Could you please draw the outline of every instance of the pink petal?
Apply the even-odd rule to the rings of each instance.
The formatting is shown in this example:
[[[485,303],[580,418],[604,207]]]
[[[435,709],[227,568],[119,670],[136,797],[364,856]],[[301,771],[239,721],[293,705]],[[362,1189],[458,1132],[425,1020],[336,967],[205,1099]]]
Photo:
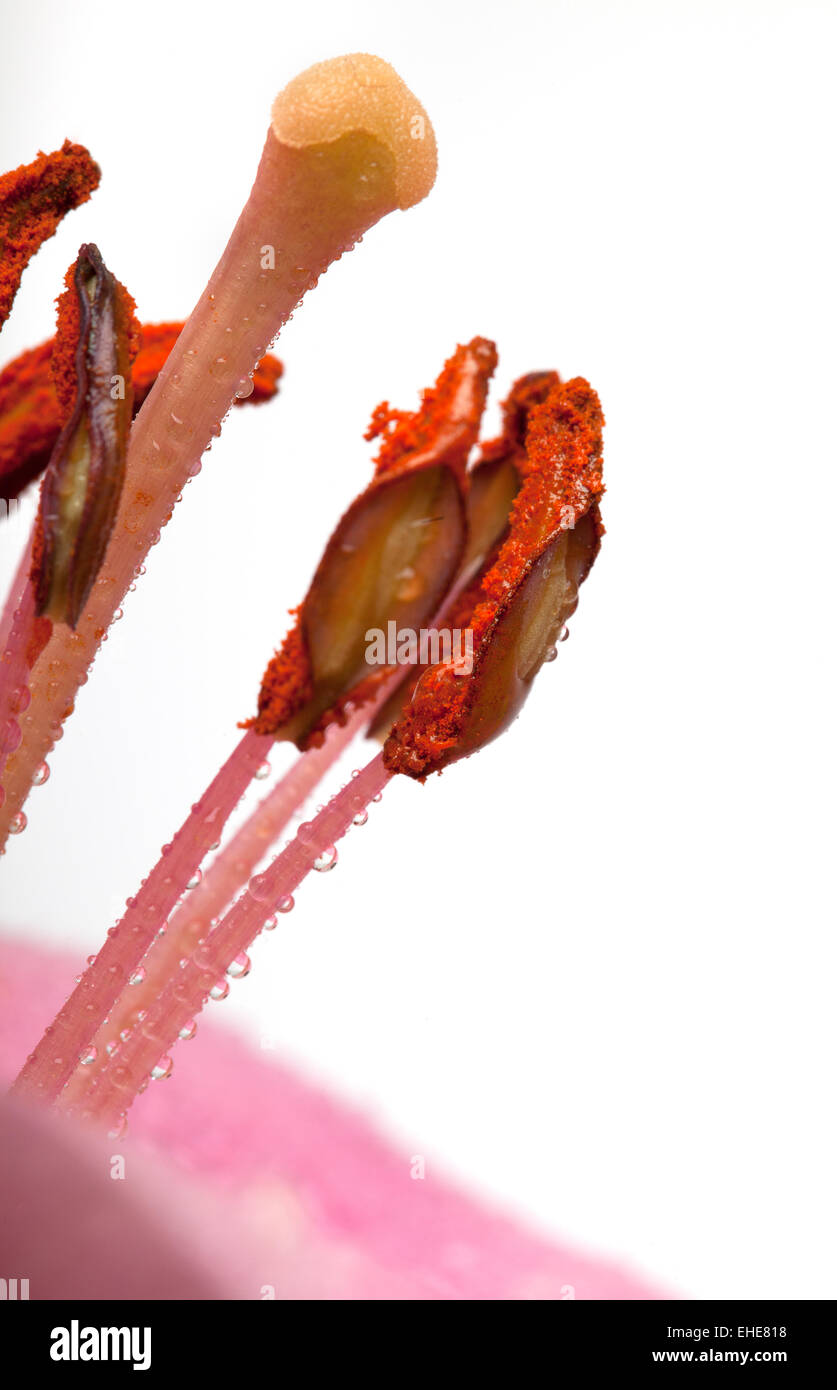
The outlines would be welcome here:
[[[646,1299],[664,1296],[618,1268],[555,1245],[470,1199],[429,1169],[423,1180],[410,1178],[410,1155],[386,1144],[366,1122],[204,1019],[197,1040],[177,1047],[173,1080],[152,1085],[131,1113],[129,1137],[117,1141],[15,1100],[0,1106],[0,1183],[9,1200],[0,1258],[4,1270],[30,1279],[31,1298],[77,1297],[399,1299]],[[30,947],[4,941],[0,946],[0,1074],[9,1081],[65,996],[78,964]],[[114,1156],[125,1157],[125,1181],[112,1178]]]

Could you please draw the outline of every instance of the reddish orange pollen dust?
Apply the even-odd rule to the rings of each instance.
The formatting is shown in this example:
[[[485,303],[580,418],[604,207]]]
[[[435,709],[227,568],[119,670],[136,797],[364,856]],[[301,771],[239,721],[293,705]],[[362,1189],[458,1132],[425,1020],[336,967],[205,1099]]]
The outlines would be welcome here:
[[[259,697],[259,715],[253,720],[243,726],[253,727],[257,733],[271,733],[287,721],[291,715],[311,698],[313,690],[310,662],[300,624],[301,607],[290,611],[295,620],[281,647],[270,661],[264,675]]]
[[[497,366],[497,353],[494,343],[485,338],[474,338],[470,343],[458,346],[455,353],[447,360],[434,386],[423,391],[419,411],[409,412],[392,409],[386,401],[376,407],[364,437],[368,441],[381,437],[382,442],[375,462],[376,475],[380,477],[401,471],[432,449],[436,457],[444,454],[447,437],[478,428],[485,402],[487,383]],[[484,382],[486,390],[474,391],[474,382],[478,378]],[[463,458],[459,472],[462,482],[467,458]]]
[[[7,318],[26,266],[46,239],[53,235],[60,221],[69,211],[87,201],[100,180],[101,172],[85,147],[65,141],[61,149],[50,154],[39,153],[35,160],[0,177],[0,327]]]
[[[573,527],[588,511],[593,513],[598,537],[603,533],[597,502],[603,492],[601,435],[604,419],[598,396],[584,379],[577,378],[565,384],[554,383],[546,398],[528,413],[525,480],[511,507],[509,534],[486,571],[461,592],[441,621],[441,626],[473,631],[474,667],[469,676],[455,675],[447,664],[431,667],[423,673],[414,696],[391,732],[383,750],[386,764],[391,771],[422,778],[455,757],[465,719],[480,698],[480,652],[491,641],[495,625],[531,566],[561,530]]]
[[[466,469],[471,445],[477,436],[485,404],[489,381],[498,363],[495,343],[479,336],[459,346],[444,365],[434,386],[423,390],[418,411],[393,410],[386,401],[374,409],[365,440],[382,439],[374,464],[375,475],[367,493],[371,493],[379,484],[418,469],[441,464],[449,465],[463,494],[466,489]],[[262,680],[256,717],[240,724],[262,734],[276,734],[311,698],[315,682],[303,629],[304,602],[296,611],[296,622],[269,663]],[[389,671],[372,672],[336,699],[299,745],[306,748],[320,744],[329,723],[345,724],[348,706],[358,707],[373,698]]]

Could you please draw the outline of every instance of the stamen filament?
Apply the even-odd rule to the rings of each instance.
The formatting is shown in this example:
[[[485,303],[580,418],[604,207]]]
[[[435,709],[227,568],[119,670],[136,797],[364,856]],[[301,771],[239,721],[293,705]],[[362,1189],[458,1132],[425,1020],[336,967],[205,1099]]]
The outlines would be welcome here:
[[[212,989],[238,955],[247,950],[262,929],[265,921],[302,883],[317,859],[345,835],[355,817],[384,789],[390,777],[380,753],[346,785],[312,821],[301,826],[295,838],[249,886],[217,926],[196,949],[186,965],[168,983],[120,1051],[98,1086],[93,1086],[83,1113],[88,1117],[114,1122],[127,1110],[159,1060],[177,1040],[180,1031],[200,1013]]]
[[[272,740],[247,732],[193,810],[117,925],[109,932],[104,945],[22,1069],[12,1089],[50,1102],[57,1097],[104,1019],[110,1013],[122,989],[136,969],[173,908],[183,888],[199,866],[269,750]]]
[[[19,719],[28,701],[29,665],[27,659],[28,642],[34,629],[35,611],[34,589],[29,582],[29,570],[31,562],[31,541],[27,545],[14,579],[0,622],[0,753],[0,779],[8,759],[20,743],[22,736]],[[0,814],[5,800],[5,787],[0,783]]]
[[[143,981],[126,987],[90,1042],[89,1053],[95,1055],[88,1065],[79,1065],[57,1099],[58,1108],[67,1111],[85,1109],[85,1099],[91,1088],[118,1059],[108,1049],[118,1044],[121,1033],[136,1026],[137,1016],[151,1006],[171,978],[178,975],[181,960],[188,959],[213,922],[227,908],[292,817],[370,717],[368,707],[358,711],[343,727],[329,727],[323,745],[299,756],[287,773],[281,778],[204,873],[200,883],[177,904],[163,934],[156,936],[142,961]],[[187,881],[180,874],[179,889],[184,889]],[[165,860],[171,872],[171,854]],[[220,837],[220,825],[213,838]]]

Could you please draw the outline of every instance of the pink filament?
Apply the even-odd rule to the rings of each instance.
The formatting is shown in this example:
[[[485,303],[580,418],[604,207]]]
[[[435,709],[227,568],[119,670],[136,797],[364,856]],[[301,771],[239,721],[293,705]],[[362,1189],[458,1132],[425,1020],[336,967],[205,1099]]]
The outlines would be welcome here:
[[[27,655],[35,620],[34,593],[28,581],[31,547],[27,545],[0,622],[0,742],[0,777],[9,755],[15,751],[21,740],[21,732],[17,717],[25,708],[29,698],[29,667]],[[3,789],[0,785],[0,807],[4,799]]]
[[[323,745],[300,756],[207,869],[200,884],[176,907],[163,935],[155,937],[142,963],[145,978],[137,985],[128,985],[93,1038],[90,1051],[96,1054],[88,1066],[79,1065],[56,1101],[61,1109],[71,1111],[85,1108],[85,1098],[94,1084],[107,1084],[105,1074],[117,1063],[109,1051],[123,1030],[135,1026],[138,1013],[147,1008],[163,990],[168,980],[178,973],[180,960],[189,957],[203,935],[209,933],[211,921],[224,911],[297,810],[369,717],[367,707],[357,712],[343,727],[331,726]],[[165,861],[170,869],[171,855]]]
[[[103,947],[18,1075],[14,1090],[53,1101],[70,1077],[77,1062],[116,1001],[124,984],[136,969],[183,890],[219,834],[271,745],[271,739],[247,732],[179,830],[117,926],[110,931]]]
[[[251,880],[249,886],[148,1009],[143,1020],[126,1041],[108,1070],[109,1084],[103,1076],[98,1087],[93,1083],[84,1114],[113,1121],[126,1111],[157,1062],[176,1041],[180,1031],[200,1012],[212,987],[221,979],[232,961],[252,944],[267,918],[297,889],[317,860],[345,834],[353,820],[384,787],[390,778],[380,753],[348,783],[310,823],[302,824],[294,840],[276,857],[264,873]]]

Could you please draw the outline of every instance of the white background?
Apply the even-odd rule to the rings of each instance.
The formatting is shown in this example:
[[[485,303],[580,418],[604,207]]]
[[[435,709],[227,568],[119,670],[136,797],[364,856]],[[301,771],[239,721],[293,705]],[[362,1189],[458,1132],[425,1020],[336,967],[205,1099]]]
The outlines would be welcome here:
[[[498,396],[519,373],[544,366],[590,377],[606,410],[606,542],[558,660],[544,670],[521,720],[503,740],[423,788],[400,779],[343,844],[337,869],[303,887],[294,913],[255,949],[253,973],[213,1015],[255,1035],[272,1029],[280,1054],[366,1109],[405,1146],[559,1236],[617,1257],[681,1294],[834,1297],[833,605],[830,588],[834,485],[834,7],[807,3],[293,4],[31,3],[4,6],[0,165],[10,168],[69,137],[87,143],[104,169],[103,185],[32,264],[3,338],[2,360],[52,333],[52,301],[80,241],[94,239],[149,321],[188,314],[248,193],[276,89],[308,63],[344,51],[372,50],[391,60],[432,113],[442,154],[437,188],[422,206],[382,222],[314,291],[279,341],[287,373],[278,402],[235,413],[178,510],[100,659],[3,867],[3,921],[14,931],[92,951],[237,737],[234,723],[252,710],[259,678],[338,514],[369,477],[368,413],[382,397],[409,408],[457,342],[482,333],[499,342]],[[5,577],[22,542],[31,507],[0,536]]]

